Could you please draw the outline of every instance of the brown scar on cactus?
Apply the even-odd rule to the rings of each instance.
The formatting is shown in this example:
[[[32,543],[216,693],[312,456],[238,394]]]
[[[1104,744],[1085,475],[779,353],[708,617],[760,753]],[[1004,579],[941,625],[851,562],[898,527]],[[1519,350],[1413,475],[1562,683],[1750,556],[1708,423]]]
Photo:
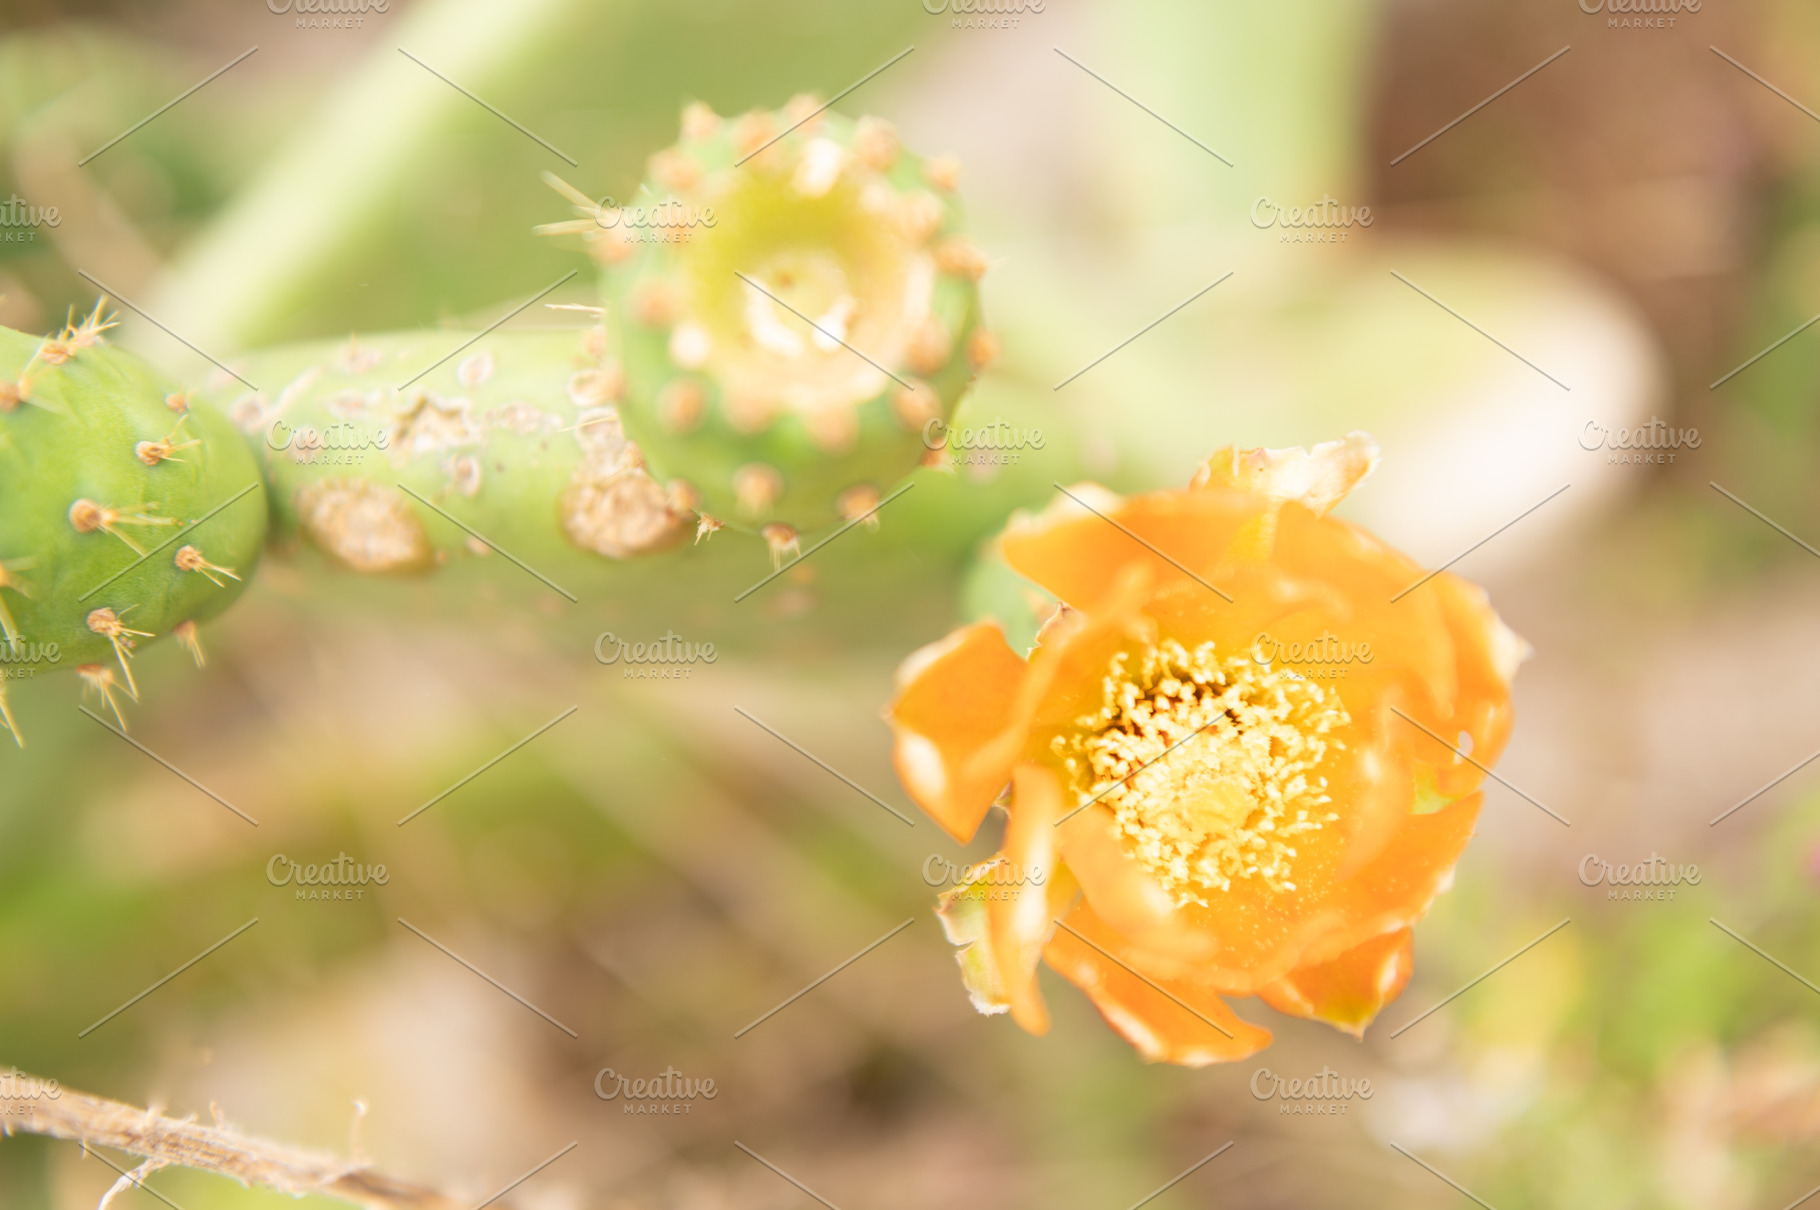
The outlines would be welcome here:
[[[362,479],[326,479],[308,483],[297,492],[296,504],[301,530],[319,549],[354,570],[368,573],[418,571],[432,564],[431,543],[424,526],[404,495],[393,488]]]
[[[80,533],[88,534],[100,531],[116,537],[136,553],[143,556],[146,552],[117,527],[125,525],[154,526],[167,526],[179,524],[176,519],[141,513],[125,513],[80,497],[71,506],[68,513],[69,522]]]

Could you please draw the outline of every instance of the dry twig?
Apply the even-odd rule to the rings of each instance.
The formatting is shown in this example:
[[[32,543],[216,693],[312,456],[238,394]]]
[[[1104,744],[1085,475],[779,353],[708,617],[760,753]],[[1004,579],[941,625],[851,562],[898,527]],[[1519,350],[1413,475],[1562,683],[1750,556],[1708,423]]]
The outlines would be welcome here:
[[[175,1120],[156,1111],[58,1087],[48,1081],[14,1074],[13,1087],[31,1087],[36,1095],[0,1098],[0,1134],[29,1133],[125,1151],[146,1159],[134,1177],[164,1167],[178,1166],[212,1172],[246,1184],[255,1184],[295,1196],[310,1194],[334,1198],[371,1210],[472,1210],[466,1205],[439,1192],[376,1173],[363,1164],[242,1135],[222,1126],[208,1127],[191,1119]],[[493,1202],[491,1206],[505,1209],[505,1202]]]

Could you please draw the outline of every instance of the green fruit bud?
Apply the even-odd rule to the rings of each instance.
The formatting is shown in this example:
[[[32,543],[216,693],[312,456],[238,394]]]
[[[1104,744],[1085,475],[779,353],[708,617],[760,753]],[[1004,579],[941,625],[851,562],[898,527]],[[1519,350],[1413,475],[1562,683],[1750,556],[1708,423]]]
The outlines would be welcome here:
[[[977,281],[986,267],[982,254],[958,232],[953,162],[921,159],[902,150],[892,126],[874,117],[851,122],[801,97],[780,113],[755,112],[726,122],[698,104],[685,111],[680,144],[654,156],[637,205],[598,204],[551,177],[583,218],[543,230],[583,234],[605,269],[605,289],[626,372],[625,425],[657,473],[689,483],[710,526],[723,523],[764,532],[775,548],[793,542],[797,532],[864,515],[929,453],[921,435],[931,419],[946,419],[995,348],[981,324]]]

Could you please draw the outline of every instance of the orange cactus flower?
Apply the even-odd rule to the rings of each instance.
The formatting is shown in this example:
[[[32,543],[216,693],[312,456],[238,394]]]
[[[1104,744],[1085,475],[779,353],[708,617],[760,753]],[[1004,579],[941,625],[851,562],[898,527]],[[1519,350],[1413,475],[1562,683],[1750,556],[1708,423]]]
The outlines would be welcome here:
[[[890,712],[896,769],[912,798],[957,841],[967,843],[1009,786],[1003,848],[970,884],[945,893],[938,909],[975,1005],[1041,1035],[1049,1026],[1036,969],[1044,961],[1088,995],[1109,1023],[1149,1060],[1195,1065],[1240,1059],[1269,1044],[1270,1031],[1238,1018],[1224,997],[1256,995],[1281,1013],[1324,1021],[1357,1037],[1412,974],[1411,928],[1443,888],[1474,829],[1483,775],[1511,734],[1510,683],[1526,648],[1497,618],[1480,589],[1447,573],[1430,574],[1362,529],[1326,515],[1378,462],[1376,442],[1360,432],[1307,450],[1223,449],[1202,466],[1189,489],[1120,498],[1092,484],[1072,489],[1040,515],[1015,517],[999,543],[1007,564],[1060,599],[1027,657],[1012,651],[995,621],[965,626],[906,660]]]

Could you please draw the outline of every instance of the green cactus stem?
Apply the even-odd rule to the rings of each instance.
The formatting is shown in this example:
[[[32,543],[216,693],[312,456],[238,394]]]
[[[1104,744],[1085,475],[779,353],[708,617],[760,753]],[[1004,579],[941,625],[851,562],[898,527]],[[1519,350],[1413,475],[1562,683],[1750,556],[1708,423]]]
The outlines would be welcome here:
[[[536,566],[557,567],[577,557],[621,559],[667,550],[686,540],[694,524],[693,500],[674,486],[668,491],[644,471],[637,447],[625,439],[616,408],[623,376],[599,326],[583,331],[493,332],[464,346],[464,334],[451,331],[400,333],[275,348],[243,358],[236,370],[261,389],[250,390],[226,375],[217,375],[203,395],[247,435],[269,483],[278,541],[301,539],[343,567],[361,573],[413,573],[502,551]]]
[[[852,122],[800,96],[783,109],[724,120],[699,103],[684,110],[680,143],[655,155],[637,206],[596,202],[555,177],[548,178],[581,217],[539,229],[548,234],[580,234],[604,269],[605,291],[626,374],[625,425],[657,474],[689,485],[708,530],[724,524],[760,531],[778,554],[794,546],[799,532],[862,516],[930,454],[922,435],[929,420],[947,418],[997,345],[981,324],[977,282],[987,266],[984,255],[959,232],[958,168],[951,159],[921,159],[903,149],[891,124],[871,116]]]
[[[111,325],[99,302],[87,318],[43,339],[0,328],[0,722],[22,746],[22,732],[5,699],[6,680],[71,666],[124,727],[119,698],[139,698],[133,656],[140,644],[173,632],[200,658],[196,627],[230,605],[261,550],[265,529],[264,486],[243,442],[219,416],[189,410],[189,395],[134,356],[108,346],[103,335]]]

